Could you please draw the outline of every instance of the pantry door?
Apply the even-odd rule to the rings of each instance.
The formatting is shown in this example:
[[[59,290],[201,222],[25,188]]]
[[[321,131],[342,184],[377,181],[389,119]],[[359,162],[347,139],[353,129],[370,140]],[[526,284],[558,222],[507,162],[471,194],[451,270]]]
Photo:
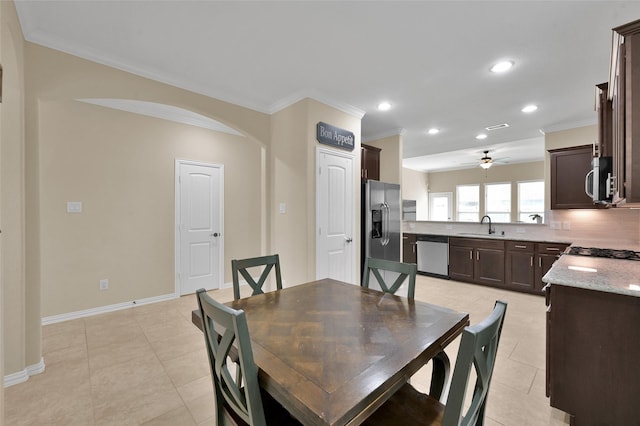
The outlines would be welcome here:
[[[322,148],[317,149],[317,196],[316,201],[317,209],[316,218],[317,222],[316,237],[316,279],[331,278],[350,283],[356,283],[356,248],[359,247],[355,233],[356,216],[358,212],[355,202],[354,189],[356,178],[353,173],[353,167],[354,159],[352,155]]]

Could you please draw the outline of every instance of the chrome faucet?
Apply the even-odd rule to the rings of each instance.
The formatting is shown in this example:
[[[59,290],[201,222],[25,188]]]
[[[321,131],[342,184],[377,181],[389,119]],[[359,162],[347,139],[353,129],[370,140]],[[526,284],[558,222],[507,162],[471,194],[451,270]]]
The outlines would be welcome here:
[[[480,223],[483,224],[486,217],[487,220],[488,218],[489,228],[488,233],[490,235],[495,233],[495,229],[492,229],[492,225],[490,216],[486,215],[484,216],[483,216]]]

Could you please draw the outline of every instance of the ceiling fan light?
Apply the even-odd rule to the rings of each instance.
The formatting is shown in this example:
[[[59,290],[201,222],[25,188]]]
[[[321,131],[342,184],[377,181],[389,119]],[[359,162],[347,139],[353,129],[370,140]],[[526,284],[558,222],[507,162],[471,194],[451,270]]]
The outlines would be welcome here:
[[[498,63],[497,63],[490,68],[491,72],[498,73],[502,73],[507,71],[514,65],[514,61],[502,61]]]
[[[490,162],[482,162],[481,164],[480,162],[480,167],[482,167],[484,169],[489,169],[492,165],[492,163]]]

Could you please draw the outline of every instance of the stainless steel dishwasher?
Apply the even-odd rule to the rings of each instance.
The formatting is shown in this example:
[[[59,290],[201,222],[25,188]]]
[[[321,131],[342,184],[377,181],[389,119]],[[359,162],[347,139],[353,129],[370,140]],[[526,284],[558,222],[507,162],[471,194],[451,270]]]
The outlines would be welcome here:
[[[449,237],[444,235],[417,235],[417,266],[418,272],[428,275],[443,278],[449,278],[448,265],[448,247]]]

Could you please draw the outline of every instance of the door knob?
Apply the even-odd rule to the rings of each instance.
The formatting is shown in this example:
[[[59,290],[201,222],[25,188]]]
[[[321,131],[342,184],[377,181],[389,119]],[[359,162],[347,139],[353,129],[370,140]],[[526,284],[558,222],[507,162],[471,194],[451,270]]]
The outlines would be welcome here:
[[[345,237],[345,241],[348,243],[351,243],[352,242],[352,238],[350,237]]]
[[[218,237],[219,235],[216,231],[214,234],[213,232],[210,236],[214,237]]]

